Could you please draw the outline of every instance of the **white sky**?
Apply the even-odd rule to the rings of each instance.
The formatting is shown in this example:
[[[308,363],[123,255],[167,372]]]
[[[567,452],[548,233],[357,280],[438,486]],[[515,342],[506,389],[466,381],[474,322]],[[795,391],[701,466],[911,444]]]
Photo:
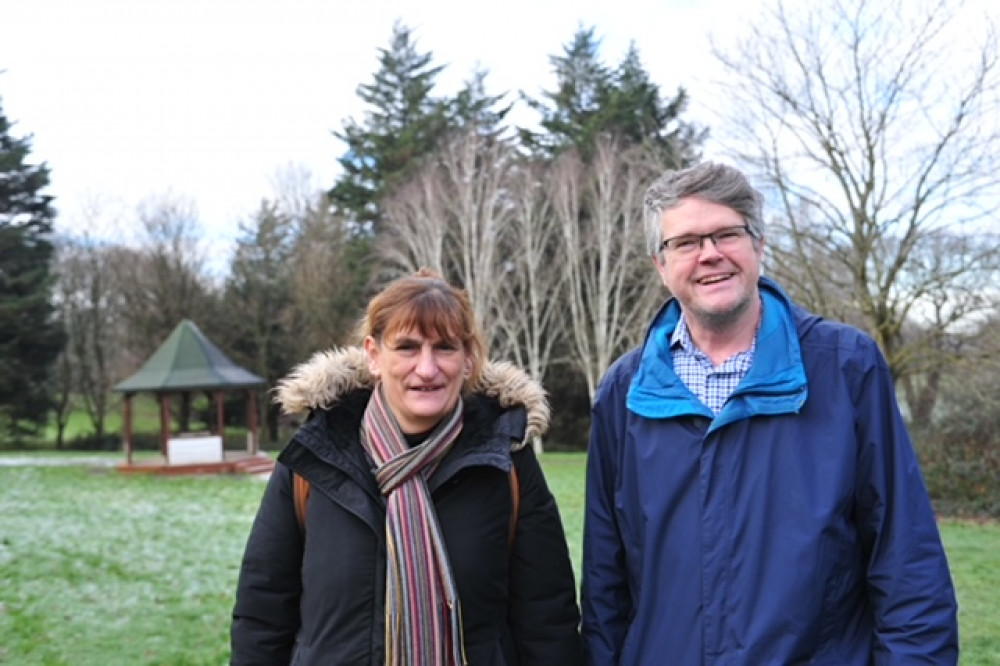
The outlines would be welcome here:
[[[218,240],[235,237],[239,223],[273,192],[272,181],[279,170],[292,164],[310,169],[319,188],[332,185],[343,146],[332,134],[349,116],[362,116],[356,86],[370,82],[377,67],[378,49],[388,46],[395,18],[414,29],[418,48],[448,67],[439,80],[447,93],[468,77],[477,63],[488,69],[487,86],[491,93],[522,90],[532,95],[555,86],[548,56],[561,53],[579,26],[595,26],[607,65],[618,64],[630,40],[635,40],[647,68],[666,96],[682,84],[693,95],[692,120],[711,76],[709,29],[732,25],[758,1],[716,0],[516,0],[486,5],[448,0],[342,2],[309,0],[0,0],[0,99],[15,136],[33,135],[32,161],[47,161],[61,229],[79,223],[81,204],[96,197],[131,207],[145,198],[169,193],[195,201],[208,234]]]

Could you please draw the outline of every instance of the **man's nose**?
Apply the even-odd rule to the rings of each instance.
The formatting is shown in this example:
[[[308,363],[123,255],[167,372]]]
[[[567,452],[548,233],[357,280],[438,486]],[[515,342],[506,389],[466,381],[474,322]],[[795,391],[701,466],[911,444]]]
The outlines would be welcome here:
[[[698,257],[699,261],[711,260],[723,256],[719,250],[713,237],[709,235],[700,237],[700,246],[698,252]]]

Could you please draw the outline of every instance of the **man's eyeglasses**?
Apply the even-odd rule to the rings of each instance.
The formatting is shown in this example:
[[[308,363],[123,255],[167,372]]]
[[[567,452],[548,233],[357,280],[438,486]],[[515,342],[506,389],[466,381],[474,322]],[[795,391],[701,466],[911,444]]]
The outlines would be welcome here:
[[[747,225],[741,225],[722,228],[707,234],[688,234],[672,237],[664,240],[661,245],[661,249],[676,255],[686,255],[695,253],[701,249],[705,239],[711,239],[717,249],[733,248],[745,238],[752,235]]]

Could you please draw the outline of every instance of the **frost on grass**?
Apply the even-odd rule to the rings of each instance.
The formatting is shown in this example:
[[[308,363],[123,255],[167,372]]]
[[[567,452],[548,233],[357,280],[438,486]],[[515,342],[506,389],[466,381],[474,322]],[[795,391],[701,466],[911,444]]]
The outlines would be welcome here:
[[[181,643],[207,646],[205,656],[193,659],[194,663],[214,663],[227,644],[226,634],[240,557],[263,486],[248,480],[231,478],[185,479],[98,474],[82,468],[0,467],[0,562],[6,575],[0,577],[0,597],[12,611],[39,617],[54,649],[63,650],[63,664],[145,663],[149,657],[142,650]],[[10,645],[29,644],[30,637],[13,636]],[[193,641],[184,637],[195,626],[201,633]],[[108,646],[113,646],[116,660],[108,661]],[[163,647],[157,649],[160,659],[168,660]],[[170,631],[186,632],[172,641]],[[16,651],[6,656],[16,662]]]

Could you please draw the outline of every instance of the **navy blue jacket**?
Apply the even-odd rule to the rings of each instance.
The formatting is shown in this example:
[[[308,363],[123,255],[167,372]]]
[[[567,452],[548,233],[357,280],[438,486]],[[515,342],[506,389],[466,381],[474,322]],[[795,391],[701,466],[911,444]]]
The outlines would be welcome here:
[[[679,303],[669,300],[654,320],[644,345],[619,359],[608,372],[596,395],[588,460],[582,601],[584,645],[594,666],[661,664],[955,664],[958,650],[955,595],[935,519],[912,446],[899,411],[890,372],[874,340],[854,328],[825,320],[796,307],[772,281],[760,280],[764,309],[753,366],[717,417],[690,392],[673,371],[668,342],[680,314]]]

